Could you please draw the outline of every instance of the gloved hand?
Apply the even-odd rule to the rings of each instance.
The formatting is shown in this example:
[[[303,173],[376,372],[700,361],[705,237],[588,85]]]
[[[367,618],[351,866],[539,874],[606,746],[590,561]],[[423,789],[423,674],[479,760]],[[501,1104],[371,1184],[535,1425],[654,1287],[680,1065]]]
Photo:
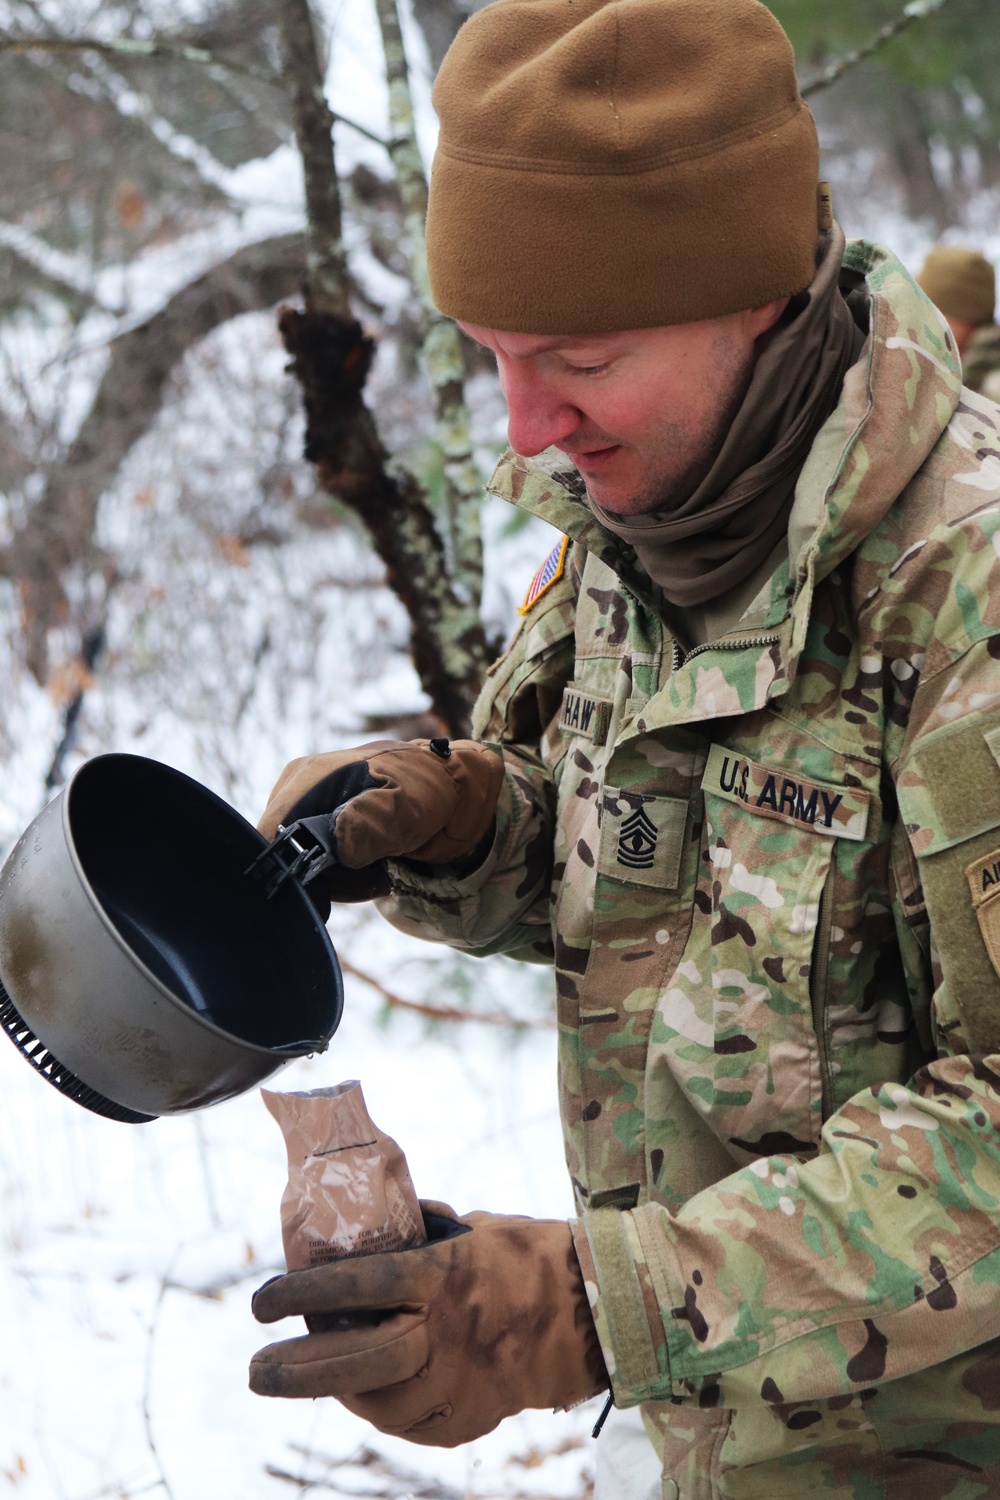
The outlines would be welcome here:
[[[350,872],[366,872],[363,878],[332,869],[320,878],[332,900],[357,900],[388,892],[383,860],[397,856],[432,864],[449,864],[465,860],[483,844],[491,829],[504,775],[503,758],[477,741],[444,739],[377,742],[343,751],[297,759],[286,766],[272,791],[258,830],[268,839],[274,839],[279,826],[324,813],[334,815],[334,844],[338,863]]]
[[[253,1297],[253,1313],[266,1324],[294,1314],[305,1315],[310,1325],[330,1329],[269,1346],[257,1352],[250,1365],[250,1388],[260,1395],[312,1398],[329,1394],[382,1431],[428,1445],[451,1447],[491,1432],[503,1418],[526,1408],[566,1408],[607,1388],[608,1381],[568,1223],[475,1212],[460,1220],[444,1205],[423,1203],[424,1213],[436,1213],[469,1230],[412,1250],[355,1257],[287,1274],[264,1285]],[[367,1311],[385,1315],[376,1323],[357,1318]]]

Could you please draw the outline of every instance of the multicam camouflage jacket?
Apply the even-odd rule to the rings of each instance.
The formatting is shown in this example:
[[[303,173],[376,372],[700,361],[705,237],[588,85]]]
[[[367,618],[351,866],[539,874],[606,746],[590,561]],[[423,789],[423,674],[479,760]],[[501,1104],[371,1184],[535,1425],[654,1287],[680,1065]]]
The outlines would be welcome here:
[[[732,631],[689,651],[631,550],[599,527],[571,489],[513,454],[501,462],[490,487],[570,537],[561,576],[558,553],[507,654],[494,666],[477,711],[477,733],[502,752],[508,770],[493,851],[473,876],[420,881],[400,864],[385,913],[404,929],[478,953],[500,951],[555,964],[564,1136],[580,1214],[575,1231],[617,1404],[638,1404],[664,1459],[664,1495],[706,1497],[1000,1497],[1000,408],[960,387],[953,344],[939,316],[888,252],[856,241],[845,252],[870,318],[870,337],[800,475],[784,563]]]
[[[962,357],[963,381],[970,388],[996,401],[1000,401],[1000,325],[990,323],[975,330]]]

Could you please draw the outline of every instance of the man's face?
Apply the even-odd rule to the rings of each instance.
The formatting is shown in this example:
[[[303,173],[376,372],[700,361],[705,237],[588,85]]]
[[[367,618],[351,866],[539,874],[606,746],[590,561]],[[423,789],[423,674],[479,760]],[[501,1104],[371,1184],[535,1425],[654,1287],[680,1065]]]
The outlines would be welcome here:
[[[604,509],[625,516],[641,514],[686,498],[709,470],[749,384],[755,357],[755,340],[778,319],[786,303],[781,300],[766,307],[698,323],[591,336],[543,336],[505,332],[462,323],[462,331],[495,354],[501,384],[508,406],[509,444],[522,456],[531,457],[554,445],[576,464],[592,499]]]
[[[945,315],[954,336],[960,356],[965,354],[968,345],[978,326],[970,321],[951,315]]]

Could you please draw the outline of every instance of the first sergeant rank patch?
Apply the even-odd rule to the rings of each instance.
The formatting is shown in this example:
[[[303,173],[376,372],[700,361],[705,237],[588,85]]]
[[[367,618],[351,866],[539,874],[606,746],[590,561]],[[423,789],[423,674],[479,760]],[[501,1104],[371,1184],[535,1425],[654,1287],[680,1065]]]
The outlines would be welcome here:
[[[564,535],[559,543],[555,546],[534,575],[523,602],[519,607],[519,614],[526,616],[542,596],[546,593],[563,577],[570,538]]]
[[[619,832],[617,855],[617,863],[627,869],[649,869],[653,867],[658,840],[659,830],[641,805],[622,821]]]
[[[677,890],[688,810],[688,799],[630,792],[607,786],[603,790],[601,812],[601,838],[598,862],[599,874],[621,881],[666,890]]]

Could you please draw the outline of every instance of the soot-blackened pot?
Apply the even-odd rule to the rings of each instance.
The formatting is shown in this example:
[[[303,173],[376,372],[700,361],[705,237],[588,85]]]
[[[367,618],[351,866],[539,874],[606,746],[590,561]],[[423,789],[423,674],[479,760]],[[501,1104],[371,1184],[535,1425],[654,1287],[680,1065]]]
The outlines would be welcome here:
[[[0,1025],[39,1072],[77,1102],[115,1119],[135,1121],[202,1108],[253,1088],[292,1058],[325,1050],[341,1018],[343,999],[340,969],[321,917],[297,881],[289,879],[269,897],[266,884],[246,873],[267,842],[238,812],[198,782],[153,759],[110,753],[88,761],[25,831],[0,873]]]

